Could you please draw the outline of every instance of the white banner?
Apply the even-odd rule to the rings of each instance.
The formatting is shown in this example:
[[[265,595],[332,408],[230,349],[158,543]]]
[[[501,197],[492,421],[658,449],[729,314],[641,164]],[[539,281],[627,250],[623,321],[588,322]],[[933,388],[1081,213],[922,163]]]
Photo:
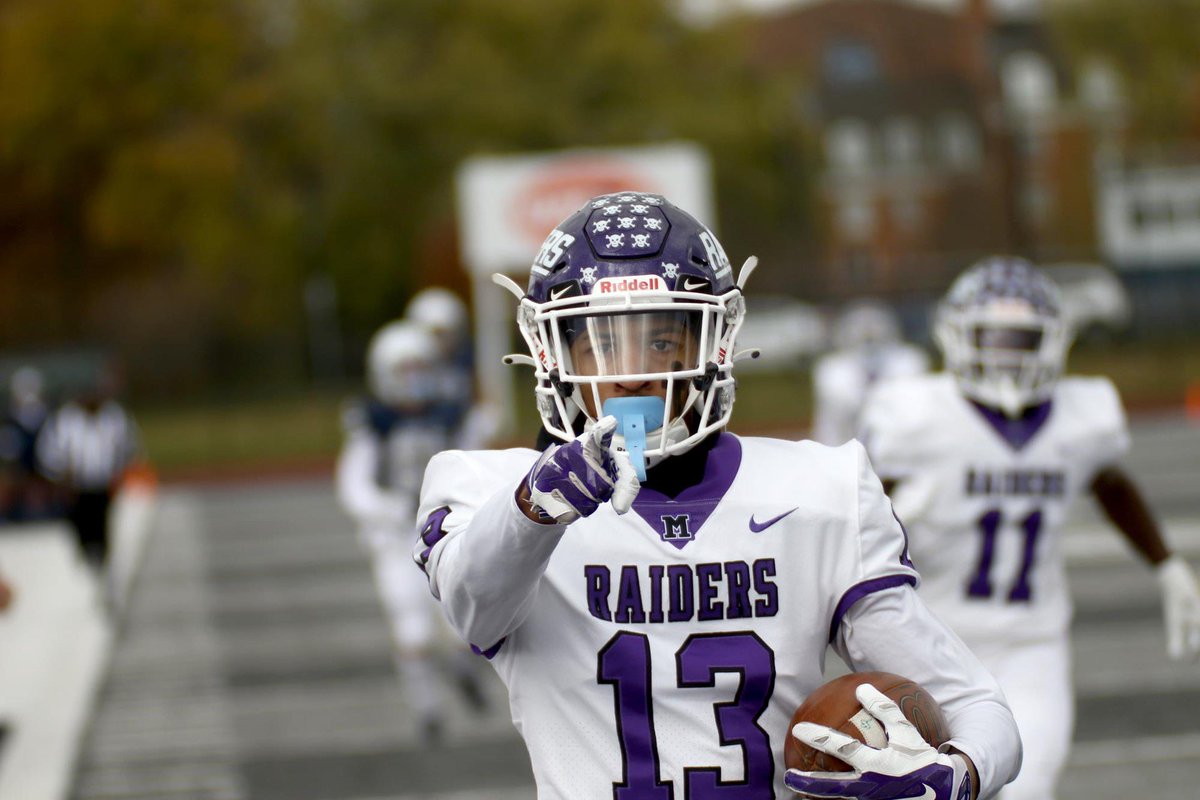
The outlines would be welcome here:
[[[658,193],[715,229],[709,159],[698,146],[687,143],[672,143],[654,146],[601,149],[581,149],[520,156],[478,157],[465,161],[458,173],[458,214],[464,261],[471,273],[487,275],[497,271],[525,273],[549,231],[595,195],[628,190]]]

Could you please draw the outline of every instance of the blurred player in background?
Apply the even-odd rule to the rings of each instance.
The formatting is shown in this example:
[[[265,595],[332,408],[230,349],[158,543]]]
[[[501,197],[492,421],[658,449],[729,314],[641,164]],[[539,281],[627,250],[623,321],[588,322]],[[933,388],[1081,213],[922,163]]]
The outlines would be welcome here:
[[[11,606],[15,593],[11,586],[6,580],[2,572],[0,574],[0,613],[4,612]]]
[[[532,267],[527,293],[500,276],[521,300],[517,320],[531,354],[509,359],[535,367],[537,405],[545,429],[559,440],[550,448],[441,453],[430,462],[421,494],[422,533],[414,554],[456,630],[490,660],[509,690],[512,716],[528,747],[540,800],[587,798],[774,798],[788,792],[895,800],[929,790],[925,800],[957,800],[993,792],[1017,771],[1020,749],[1015,724],[994,681],[974,655],[918,601],[903,533],[858,443],[833,450],[814,443],[738,437],[724,430],[733,409],[735,345],[745,308],[740,287],[753,269],[752,258],[737,277],[712,231],[658,195],[630,193],[596,197],[551,232]],[[878,749],[848,745],[843,734],[821,727],[796,734],[858,769],[831,777],[783,770],[783,751],[791,716],[803,698],[824,682],[824,654],[829,643],[855,668],[895,671],[919,682],[943,705],[955,738],[942,754],[921,741]]]
[[[834,326],[833,339],[834,349],[818,358],[812,371],[814,404],[812,439],[835,447],[854,437],[858,433],[859,414],[868,391],[876,382],[887,378],[924,373],[929,367],[928,355],[920,347],[902,341],[899,322],[893,310],[879,301],[861,300],[848,305],[839,316]]]
[[[1130,441],[1116,387],[1104,377],[1062,377],[1069,341],[1056,287],[1026,260],[996,257],[972,266],[954,283],[937,312],[935,334],[947,371],[879,384],[864,408],[862,439],[909,532],[912,555],[922,574],[921,597],[970,645],[1001,682],[1021,730],[1026,755],[1019,778],[1001,793],[1006,800],[1050,797],[1066,758],[1072,733],[1074,709],[1068,638],[1071,608],[1060,539],[1062,526],[1078,496],[1090,493],[1129,543],[1154,567],[1161,583],[1170,656],[1196,656],[1200,649],[1200,598],[1192,571],[1179,556],[1172,556],[1140,493],[1119,463]]]
[[[135,423],[117,399],[117,376],[110,367],[101,370],[93,385],[50,415],[37,441],[38,462],[46,475],[63,487],[67,497],[67,517],[74,530],[83,556],[100,581],[109,612],[117,612],[120,599],[113,573],[109,566],[111,512],[114,498],[127,471],[140,456],[140,438]]]
[[[345,413],[346,438],[336,467],[336,489],[341,506],[357,521],[360,538],[372,560],[377,589],[390,624],[402,686],[426,736],[435,740],[443,730],[443,673],[449,672],[471,705],[480,709],[486,702],[477,681],[475,660],[461,645],[447,664],[440,663],[440,614],[411,558],[416,516],[417,496],[426,465],[437,452],[458,446],[465,409],[445,397],[439,342],[434,334],[415,322],[400,321],[388,324],[371,339],[367,355],[368,398],[352,403]]]
[[[456,447],[463,449],[477,449],[487,446],[495,435],[498,425],[499,415],[485,404],[476,401],[474,382],[474,357],[467,308],[459,296],[444,287],[432,287],[420,291],[411,300],[405,310],[405,318],[422,326],[435,337],[439,355],[436,365],[439,402],[459,410],[461,419]]]
[[[23,520],[44,518],[60,510],[54,507],[51,486],[43,474],[37,459],[36,442],[49,414],[49,407],[44,398],[44,382],[41,372],[35,368],[26,366],[15,370],[9,380],[9,401],[0,426],[0,519]]]

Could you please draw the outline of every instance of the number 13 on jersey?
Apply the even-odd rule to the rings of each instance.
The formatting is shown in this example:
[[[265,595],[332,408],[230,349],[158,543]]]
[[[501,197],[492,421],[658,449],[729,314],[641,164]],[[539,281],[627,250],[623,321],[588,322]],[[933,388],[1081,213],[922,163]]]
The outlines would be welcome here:
[[[727,702],[714,703],[720,745],[741,748],[745,767],[743,781],[722,781],[719,767],[701,764],[686,767],[684,800],[769,800],[773,798],[774,760],[769,735],[758,723],[768,705],[775,686],[774,652],[752,631],[694,635],[688,638],[676,654],[677,685],[680,690],[714,688],[718,672],[739,674],[739,686]],[[655,730],[649,640],[645,635],[620,631],[598,653],[597,681],[613,687],[617,734],[624,767],[622,780],[614,782],[613,800],[674,800],[673,782],[662,780]]]

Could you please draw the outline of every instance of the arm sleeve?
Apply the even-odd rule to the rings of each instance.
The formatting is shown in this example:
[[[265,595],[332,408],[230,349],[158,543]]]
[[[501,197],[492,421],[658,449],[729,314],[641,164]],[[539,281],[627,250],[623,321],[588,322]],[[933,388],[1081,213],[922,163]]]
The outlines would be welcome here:
[[[52,415],[39,433],[35,446],[36,457],[39,468],[46,477],[55,482],[61,482],[65,480],[67,467],[66,458],[60,432],[60,421],[57,415]]]
[[[895,393],[887,386],[878,386],[867,395],[855,436],[866,448],[873,468],[882,479],[896,481],[904,479],[913,469],[910,459],[913,439],[896,430],[903,415],[892,398]]]
[[[378,454],[378,441],[366,431],[358,431],[350,434],[339,456],[335,472],[337,497],[344,510],[361,523],[371,521],[385,521],[412,520],[412,503],[393,493],[387,492],[377,484],[374,477]]]
[[[1014,719],[997,682],[963,642],[930,612],[911,586],[903,586],[867,595],[846,612],[833,648],[854,671],[880,670],[902,675],[920,684],[938,701],[947,719],[952,737],[949,744],[967,754],[975,764],[980,779],[979,798],[989,798],[1016,776],[1022,759],[1021,742]]]
[[[426,572],[433,594],[441,601],[451,625],[468,642],[484,652],[494,648],[518,628],[532,607],[548,561],[567,528],[563,525],[544,525],[528,519],[517,507],[515,493],[520,475],[485,475],[460,451],[445,451],[431,460],[426,472],[418,518],[423,523],[413,557]]]
[[[1091,396],[1083,405],[1088,408],[1093,417],[1094,433],[1089,439],[1094,449],[1092,459],[1096,473],[1121,461],[1130,448],[1130,437],[1127,420],[1118,391],[1111,381],[1105,378],[1095,378],[1090,381],[1088,386]]]

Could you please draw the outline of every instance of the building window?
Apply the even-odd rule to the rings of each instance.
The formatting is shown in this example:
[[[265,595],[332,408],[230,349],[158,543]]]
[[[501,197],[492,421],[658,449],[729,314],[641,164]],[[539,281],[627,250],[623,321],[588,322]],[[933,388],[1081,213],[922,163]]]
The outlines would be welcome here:
[[[1056,79],[1052,67],[1044,57],[1034,52],[1022,51],[1013,54],[1006,59],[1001,68],[1001,80],[1004,97],[1006,102],[1012,110],[1025,114],[1035,114],[1047,112],[1053,108],[1057,95]]]
[[[872,82],[879,78],[879,68],[877,55],[871,47],[863,42],[851,39],[843,39],[835,42],[824,50],[823,57],[823,71],[825,79],[830,83],[837,85]]]
[[[844,239],[857,244],[871,240],[875,225],[875,215],[873,206],[869,197],[861,194],[840,196],[836,201],[836,222],[838,231]]]
[[[883,133],[884,149],[888,163],[894,166],[912,165],[919,161],[921,147],[920,130],[916,121],[908,117],[897,117],[888,120],[885,124]]]
[[[836,122],[828,128],[826,135],[826,158],[831,167],[836,171],[848,173],[863,173],[870,167],[870,133],[865,123],[855,119],[844,119]]]
[[[1092,110],[1102,113],[1113,113],[1120,109],[1123,101],[1119,78],[1114,68],[1108,62],[1093,60],[1084,65],[1080,79],[1080,94],[1085,104]]]
[[[891,206],[891,216],[898,230],[910,234],[918,229],[922,220],[922,207],[918,197],[907,193],[903,193],[893,198]]]
[[[975,168],[981,160],[981,146],[977,129],[966,114],[954,112],[942,116],[938,123],[937,137],[940,156],[944,163],[954,169],[969,170]]]

